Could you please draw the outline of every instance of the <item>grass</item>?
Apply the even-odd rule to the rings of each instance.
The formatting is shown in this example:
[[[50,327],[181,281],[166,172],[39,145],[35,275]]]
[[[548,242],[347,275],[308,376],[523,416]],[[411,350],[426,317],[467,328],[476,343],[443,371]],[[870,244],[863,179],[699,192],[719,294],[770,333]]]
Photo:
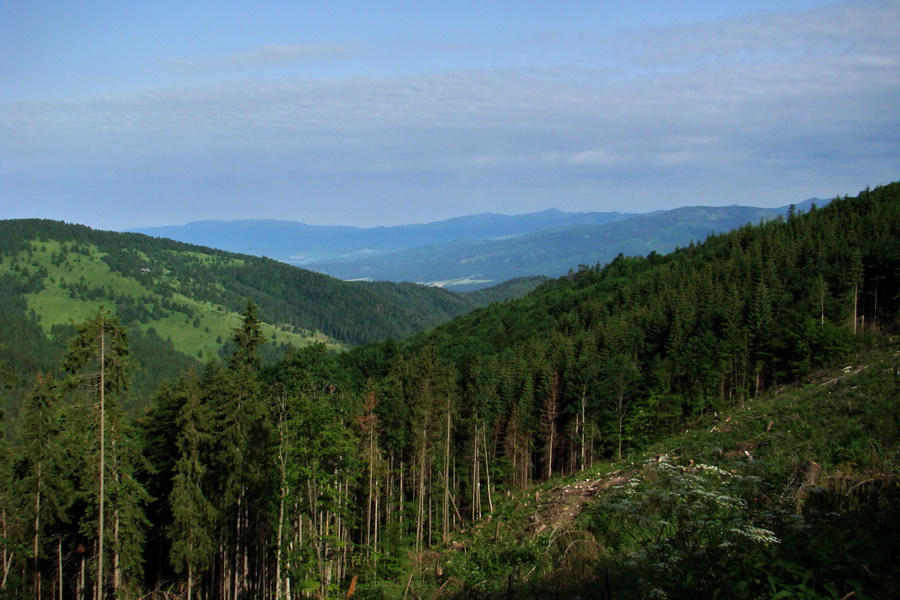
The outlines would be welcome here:
[[[23,266],[31,272],[46,268],[43,290],[25,296],[29,309],[35,312],[45,333],[50,334],[54,326],[82,322],[91,317],[102,305],[115,312],[117,307],[107,298],[92,300],[81,295],[73,298],[63,285],[80,284],[112,291],[117,296],[123,295],[134,298],[153,298],[154,302],[144,306],[150,311],[162,301],[162,297],[139,281],[112,271],[102,259],[104,255],[95,246],[89,246],[86,253],[69,252],[66,262],[54,264],[53,257],[61,252],[63,245],[56,241],[32,242],[35,250],[22,252],[0,264],[0,273],[12,271],[14,263]],[[166,315],[146,323],[136,322],[129,324],[145,331],[152,328],[164,339],[170,339],[177,350],[187,355],[206,359],[217,355],[222,340],[227,340],[241,323],[242,315],[213,304],[174,293],[170,300],[194,310],[194,318],[182,312],[166,311]],[[273,324],[263,323],[262,331],[267,341],[299,347],[318,342],[338,346],[325,336],[314,334],[305,335],[285,330]],[[192,255],[197,261],[210,262],[218,258],[192,251]],[[164,282],[176,283],[167,272],[160,276]]]
[[[890,532],[900,484],[900,344],[896,343],[859,355],[849,362],[819,371],[800,383],[769,390],[758,398],[698,419],[680,431],[618,461],[598,464],[589,470],[553,479],[510,496],[497,494],[495,514],[456,536],[448,549],[426,555],[413,582],[421,597],[440,597],[430,576],[439,565],[448,577],[444,594],[461,598],[535,598],[555,596],[594,598],[635,598],[647,570],[629,570],[639,554],[620,554],[606,528],[615,523],[613,503],[621,501],[621,481],[634,480],[652,484],[654,471],[649,467],[663,457],[690,472],[694,465],[710,465],[748,481],[759,481],[748,504],[747,523],[763,526],[772,514],[782,543],[747,548],[754,554],[712,552],[723,567],[733,566],[727,583],[708,582],[713,593],[717,585],[739,585],[769,597],[847,597],[888,597],[900,587],[890,556],[896,545]],[[556,521],[560,507],[570,506],[578,483],[596,479],[608,484],[597,486],[577,520]],[[729,493],[727,481],[719,491]],[[749,597],[736,592],[728,597]],[[802,520],[802,528],[790,524]]]
[[[765,396],[697,422],[690,430],[653,445],[649,453],[683,456],[699,461],[755,466],[773,476],[779,473],[784,477],[804,461],[816,461],[824,471],[896,472],[900,464],[900,410],[900,356],[897,349],[889,347],[877,352],[861,355],[838,370],[822,370],[801,383],[772,390]]]

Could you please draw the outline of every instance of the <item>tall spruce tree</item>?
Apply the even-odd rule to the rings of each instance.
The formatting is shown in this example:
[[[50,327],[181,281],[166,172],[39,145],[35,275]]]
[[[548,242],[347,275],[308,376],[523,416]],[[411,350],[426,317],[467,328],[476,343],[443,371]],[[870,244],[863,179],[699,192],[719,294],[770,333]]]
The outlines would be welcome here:
[[[273,479],[273,463],[270,459],[272,436],[267,404],[264,399],[260,378],[261,359],[259,350],[264,342],[256,305],[248,301],[241,325],[235,329],[233,340],[236,348],[225,369],[213,364],[209,365],[200,381],[204,402],[212,412],[214,439],[211,461],[215,486],[210,498],[221,516],[219,523],[220,550],[217,560],[215,579],[219,598],[238,600],[263,594],[266,583],[262,571],[267,563],[269,517],[268,512],[270,501],[268,495]]]
[[[7,423],[4,410],[0,407],[0,595],[5,595],[13,590],[14,586],[11,577],[19,546],[17,533],[14,523],[14,511],[13,502],[18,498],[13,489],[13,453],[6,436]],[[13,374],[4,361],[0,360],[0,390],[2,390],[4,401],[6,389],[11,386],[14,380]]]
[[[20,477],[15,488],[20,501],[24,503],[19,514],[29,515],[32,536],[31,551],[31,566],[32,592],[34,598],[44,598],[44,581],[50,572],[46,550],[48,534],[56,524],[66,519],[66,511],[71,501],[72,483],[68,475],[70,467],[62,435],[58,384],[47,375],[39,374],[36,379],[35,388],[24,405],[19,427],[18,470]],[[56,564],[57,575],[61,575],[62,564]],[[59,589],[63,586],[59,580],[53,583]]]
[[[277,411],[278,434],[277,461],[282,472],[279,478],[280,498],[277,522],[280,533],[275,549],[281,553],[281,581],[276,582],[277,598],[289,597],[292,589],[305,589],[324,598],[348,570],[351,545],[349,528],[356,506],[350,495],[351,486],[361,473],[357,459],[358,438],[349,425],[351,421],[342,402],[343,390],[339,381],[338,364],[322,345],[314,345],[292,353],[273,368],[270,393]]]
[[[180,379],[173,387],[173,392],[179,397],[181,408],[176,419],[176,444],[178,455],[174,468],[173,482],[169,502],[173,520],[168,536],[172,543],[170,558],[174,568],[186,576],[186,599],[192,600],[198,576],[211,562],[215,548],[214,527],[216,511],[208,496],[206,483],[207,467],[204,463],[204,453],[211,442],[209,418],[206,407],[201,402],[201,391],[196,377],[192,371]]]
[[[95,316],[77,327],[75,336],[71,340],[62,366],[69,373],[63,386],[73,406],[67,423],[70,448],[77,457],[80,475],[78,494],[85,508],[80,516],[80,531],[85,536],[82,560],[90,558],[93,563],[93,576],[81,582],[85,589],[92,588],[94,598],[101,600],[110,592],[116,597],[133,595],[141,583],[142,569],[141,549],[144,523],[141,506],[146,500],[146,494],[134,476],[138,454],[129,438],[122,409],[122,402],[129,389],[132,364],[126,332],[117,319],[101,308]]]

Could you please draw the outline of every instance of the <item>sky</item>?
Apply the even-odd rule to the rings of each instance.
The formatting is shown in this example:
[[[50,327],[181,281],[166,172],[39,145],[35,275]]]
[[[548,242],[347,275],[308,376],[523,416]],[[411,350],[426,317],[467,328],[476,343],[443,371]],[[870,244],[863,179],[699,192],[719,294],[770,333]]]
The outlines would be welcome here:
[[[272,219],[367,227],[428,222],[484,212],[519,214],[543,210],[647,212],[687,205],[780,206],[814,197],[831,198],[900,180],[900,1],[765,0],[746,2],[711,0],[414,1],[274,1],[0,0],[0,218],[49,218],[112,230],[178,224],[199,220]]]

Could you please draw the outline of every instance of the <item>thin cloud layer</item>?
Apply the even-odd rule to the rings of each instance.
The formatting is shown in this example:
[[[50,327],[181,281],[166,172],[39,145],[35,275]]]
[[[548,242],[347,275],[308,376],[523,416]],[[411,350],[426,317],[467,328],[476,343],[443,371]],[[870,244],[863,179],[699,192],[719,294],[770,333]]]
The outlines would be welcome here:
[[[184,73],[209,70],[248,69],[266,68],[299,62],[351,57],[363,53],[363,48],[358,44],[319,43],[315,44],[281,45],[266,45],[244,52],[226,56],[201,59],[191,58],[171,58],[166,63],[166,67],[173,71]]]
[[[651,210],[685,204],[783,204],[816,194],[833,195],[897,179],[900,151],[900,116],[894,106],[900,93],[900,6],[893,3],[847,3],[801,13],[742,18],[720,23],[659,30],[644,36],[573,39],[569,44],[552,35],[533,42],[553,46],[556,63],[452,70],[434,74],[278,80],[261,78],[155,89],[138,93],[51,103],[25,102],[4,105],[0,118],[0,175],[10,184],[5,195],[24,203],[9,216],[32,216],[52,197],[71,197],[71,221],[90,206],[107,205],[108,227],[168,224],[177,213],[181,219],[266,217],[364,225],[427,221],[486,210],[511,213],[555,207],[567,210]],[[278,64],[359,55],[355,45],[265,47],[224,58],[182,64],[180,68],[261,69]],[[135,215],[134,205],[161,207],[161,216]]]

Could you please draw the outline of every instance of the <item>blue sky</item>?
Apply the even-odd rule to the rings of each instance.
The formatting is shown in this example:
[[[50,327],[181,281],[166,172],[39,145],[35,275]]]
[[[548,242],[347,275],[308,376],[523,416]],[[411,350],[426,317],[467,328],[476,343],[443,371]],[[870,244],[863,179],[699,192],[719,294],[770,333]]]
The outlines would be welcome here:
[[[42,217],[116,230],[208,219],[267,218],[365,226],[426,222],[479,212],[520,213],[542,210],[643,212],[692,204],[778,206],[813,196],[834,197],[900,178],[900,3],[875,1],[832,2],[809,0],[742,2],[701,1],[419,2],[177,2],[0,0],[0,218]]]

